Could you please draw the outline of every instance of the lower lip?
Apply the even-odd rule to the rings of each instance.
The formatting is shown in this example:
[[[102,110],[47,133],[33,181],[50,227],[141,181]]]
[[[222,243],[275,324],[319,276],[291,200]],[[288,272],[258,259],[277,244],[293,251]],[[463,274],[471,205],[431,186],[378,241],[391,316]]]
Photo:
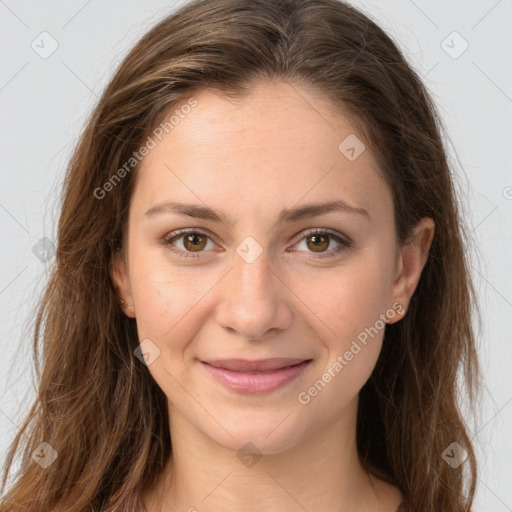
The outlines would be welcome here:
[[[268,373],[256,372],[241,372],[214,367],[206,363],[202,362],[206,370],[219,382],[231,390],[242,393],[251,394],[259,394],[272,392],[282,387],[299,376],[309,364],[312,360],[308,360],[296,365],[278,369]]]

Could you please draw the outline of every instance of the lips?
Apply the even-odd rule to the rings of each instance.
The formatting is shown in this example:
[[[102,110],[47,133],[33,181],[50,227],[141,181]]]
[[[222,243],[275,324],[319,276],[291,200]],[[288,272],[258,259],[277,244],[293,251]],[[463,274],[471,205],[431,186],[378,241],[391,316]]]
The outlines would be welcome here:
[[[205,361],[203,362],[217,368],[241,372],[269,372],[299,364],[307,360],[300,358],[269,358],[271,359],[258,360],[228,359]]]
[[[201,361],[202,365],[208,374],[230,391],[245,394],[258,394],[269,393],[286,386],[289,383],[298,378],[312,361],[312,359],[292,358],[273,358],[271,359],[259,360],[225,359],[221,360]]]

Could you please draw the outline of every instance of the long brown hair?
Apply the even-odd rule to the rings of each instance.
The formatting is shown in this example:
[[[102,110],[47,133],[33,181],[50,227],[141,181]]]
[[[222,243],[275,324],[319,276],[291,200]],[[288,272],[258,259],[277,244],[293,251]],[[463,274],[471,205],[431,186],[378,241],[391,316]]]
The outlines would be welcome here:
[[[394,200],[397,235],[404,244],[421,217],[432,217],[436,226],[430,254],[405,318],[386,327],[382,351],[373,374],[361,391],[356,440],[362,463],[373,474],[397,486],[404,494],[404,511],[468,512],[472,505],[477,477],[475,456],[467,426],[460,411],[458,377],[474,408],[480,381],[472,319],[476,305],[465,248],[468,240],[457,205],[456,191],[442,137],[443,128],[435,106],[424,85],[390,37],[363,13],[338,0],[195,0],[163,19],[140,40],[120,65],[89,118],[69,165],[63,191],[55,264],[37,313],[34,342],[38,380],[38,396],[7,454],[3,490],[17,453],[21,463],[1,504],[1,511],[138,511],[141,491],[153,482],[171,455],[166,398],[134,353],[139,343],[135,321],[122,313],[109,273],[113,254],[122,247],[128,208],[138,164],[131,160],[168,111],[208,87],[242,98],[256,80],[284,80],[306,86],[329,100],[332,107],[350,115],[377,156],[379,167],[389,184]],[[455,441],[467,454],[467,460],[456,469],[446,462],[443,452]],[[31,455],[44,442],[57,452],[57,458],[44,470]]]

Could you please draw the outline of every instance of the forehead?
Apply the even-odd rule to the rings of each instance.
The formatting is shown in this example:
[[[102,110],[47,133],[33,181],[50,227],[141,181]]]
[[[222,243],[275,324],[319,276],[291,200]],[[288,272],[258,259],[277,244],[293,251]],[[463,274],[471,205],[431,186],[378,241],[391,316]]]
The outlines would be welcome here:
[[[213,196],[219,208],[226,202],[263,209],[262,198],[268,206],[279,203],[281,207],[294,205],[303,198],[308,200],[334,199],[341,194],[347,201],[363,208],[382,200],[390,192],[378,172],[376,163],[369,148],[365,146],[350,119],[331,108],[328,101],[296,84],[280,82],[256,84],[244,98],[234,100],[215,91],[205,90],[195,95],[190,108],[173,107],[166,117],[174,116],[171,130],[164,134],[142,162],[136,190],[137,199],[147,205],[174,199],[210,202]]]
[[[178,136],[183,144],[185,137],[191,145],[207,144],[216,147],[219,139],[226,143],[221,147],[225,151],[262,143],[266,148],[287,146],[295,149],[318,146],[317,142],[324,140],[325,146],[334,144],[336,150],[338,136],[345,131],[355,131],[347,117],[336,113],[328,100],[296,84],[289,82],[280,82],[274,83],[258,82],[242,97],[233,98],[219,91],[207,89],[194,96],[195,106],[182,115],[172,130],[174,137]],[[177,107],[175,111],[180,111],[183,107]],[[332,137],[325,139],[328,132]]]

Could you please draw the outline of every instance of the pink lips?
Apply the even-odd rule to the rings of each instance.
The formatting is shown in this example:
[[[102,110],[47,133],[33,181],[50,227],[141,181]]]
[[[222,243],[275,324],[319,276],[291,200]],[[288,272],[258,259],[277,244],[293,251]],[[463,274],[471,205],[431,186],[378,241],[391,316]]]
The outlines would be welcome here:
[[[239,359],[230,359],[206,361],[201,361],[206,370],[218,381],[231,390],[243,393],[255,394],[266,393],[279,389],[292,380],[299,376],[302,371],[309,365],[311,359],[306,360],[294,358],[274,358],[256,361],[251,361]]]

